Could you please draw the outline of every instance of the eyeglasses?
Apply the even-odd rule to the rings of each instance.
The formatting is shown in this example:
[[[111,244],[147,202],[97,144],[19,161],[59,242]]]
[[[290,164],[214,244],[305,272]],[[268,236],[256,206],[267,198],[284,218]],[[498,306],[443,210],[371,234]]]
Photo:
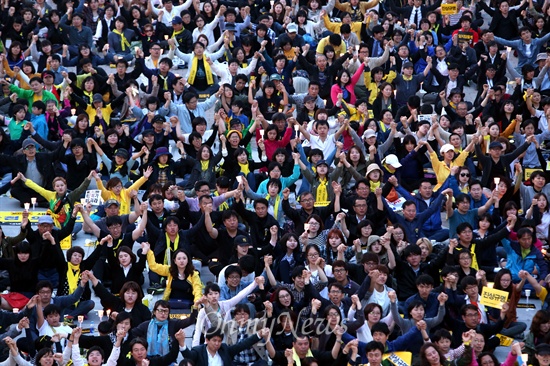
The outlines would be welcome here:
[[[332,312],[330,312],[326,315],[328,315],[328,317],[338,317],[340,314]]]
[[[319,226],[321,225],[317,222],[313,221],[314,222],[310,222],[309,225],[312,226]]]
[[[475,318],[479,317],[479,313],[468,313],[464,316],[467,317],[472,318],[477,317]]]
[[[470,174],[466,173],[461,173],[460,176],[463,177],[470,177]]]
[[[156,310],[158,313],[164,314],[168,314],[169,312],[169,310],[167,309],[160,309],[160,308]]]
[[[282,295],[279,295],[279,299],[283,299],[290,298],[290,294],[286,294]]]
[[[365,204],[357,204],[353,207],[362,208],[364,208],[368,206]]]
[[[332,290],[328,293],[333,294],[340,294],[343,292],[339,290]]]
[[[317,253],[311,253],[313,254],[308,254],[309,259],[310,258],[319,257],[319,254]]]
[[[242,278],[239,276],[229,276],[228,279],[232,279],[233,280]]]
[[[335,269],[334,268],[333,273],[343,273],[347,270],[343,269]]]
[[[315,200],[312,198],[308,198],[310,199],[302,199],[301,202],[308,203],[312,202]]]

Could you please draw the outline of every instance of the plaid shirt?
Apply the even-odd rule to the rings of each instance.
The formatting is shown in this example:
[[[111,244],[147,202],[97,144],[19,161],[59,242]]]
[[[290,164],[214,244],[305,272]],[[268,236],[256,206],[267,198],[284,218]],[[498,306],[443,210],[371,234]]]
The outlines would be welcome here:
[[[235,356],[234,361],[235,365],[246,365],[253,362],[257,361],[259,357],[253,347],[244,350]],[[249,336],[247,332],[247,328],[246,327],[242,328],[237,328],[239,333],[237,342],[241,342]]]

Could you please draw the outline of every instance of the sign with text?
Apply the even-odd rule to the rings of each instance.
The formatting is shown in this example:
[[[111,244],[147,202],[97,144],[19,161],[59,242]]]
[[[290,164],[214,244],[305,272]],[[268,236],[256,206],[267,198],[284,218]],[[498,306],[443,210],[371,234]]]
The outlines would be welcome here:
[[[441,7],[441,14],[444,15],[452,15],[457,13],[457,5],[456,3],[454,4],[442,4]]]
[[[101,205],[101,190],[87,190],[85,196],[85,200],[92,205]]]
[[[508,292],[487,287],[483,287],[481,295],[481,299],[480,303],[486,306],[502,309],[502,305],[507,302],[508,298]]]
[[[460,42],[465,42],[471,45],[473,41],[473,33],[471,32],[459,31],[457,34],[457,40],[460,44]]]

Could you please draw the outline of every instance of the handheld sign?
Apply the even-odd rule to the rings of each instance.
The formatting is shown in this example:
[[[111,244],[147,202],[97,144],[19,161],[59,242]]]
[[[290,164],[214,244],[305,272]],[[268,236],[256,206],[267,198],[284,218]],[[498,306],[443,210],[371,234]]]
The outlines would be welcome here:
[[[480,303],[486,306],[502,309],[502,305],[507,302],[508,298],[508,292],[487,287],[483,287]]]
[[[87,190],[85,196],[85,200],[89,203],[96,206],[101,205],[101,190]]]
[[[457,13],[457,5],[456,3],[454,4],[442,4],[441,7],[441,14],[444,15],[452,15]]]

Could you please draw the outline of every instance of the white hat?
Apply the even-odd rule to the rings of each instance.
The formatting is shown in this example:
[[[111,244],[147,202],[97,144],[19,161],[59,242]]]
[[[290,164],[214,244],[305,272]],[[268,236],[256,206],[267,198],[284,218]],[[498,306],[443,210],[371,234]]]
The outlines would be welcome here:
[[[440,154],[443,154],[449,151],[454,151],[454,149],[453,145],[449,144],[444,144],[440,149]]]
[[[393,166],[394,168],[398,168],[402,166],[398,159],[396,155],[392,154],[389,155],[384,158],[383,163]]]
[[[372,137],[376,137],[376,133],[375,131],[371,129],[368,129],[364,132],[363,137],[365,139],[367,139]]]

